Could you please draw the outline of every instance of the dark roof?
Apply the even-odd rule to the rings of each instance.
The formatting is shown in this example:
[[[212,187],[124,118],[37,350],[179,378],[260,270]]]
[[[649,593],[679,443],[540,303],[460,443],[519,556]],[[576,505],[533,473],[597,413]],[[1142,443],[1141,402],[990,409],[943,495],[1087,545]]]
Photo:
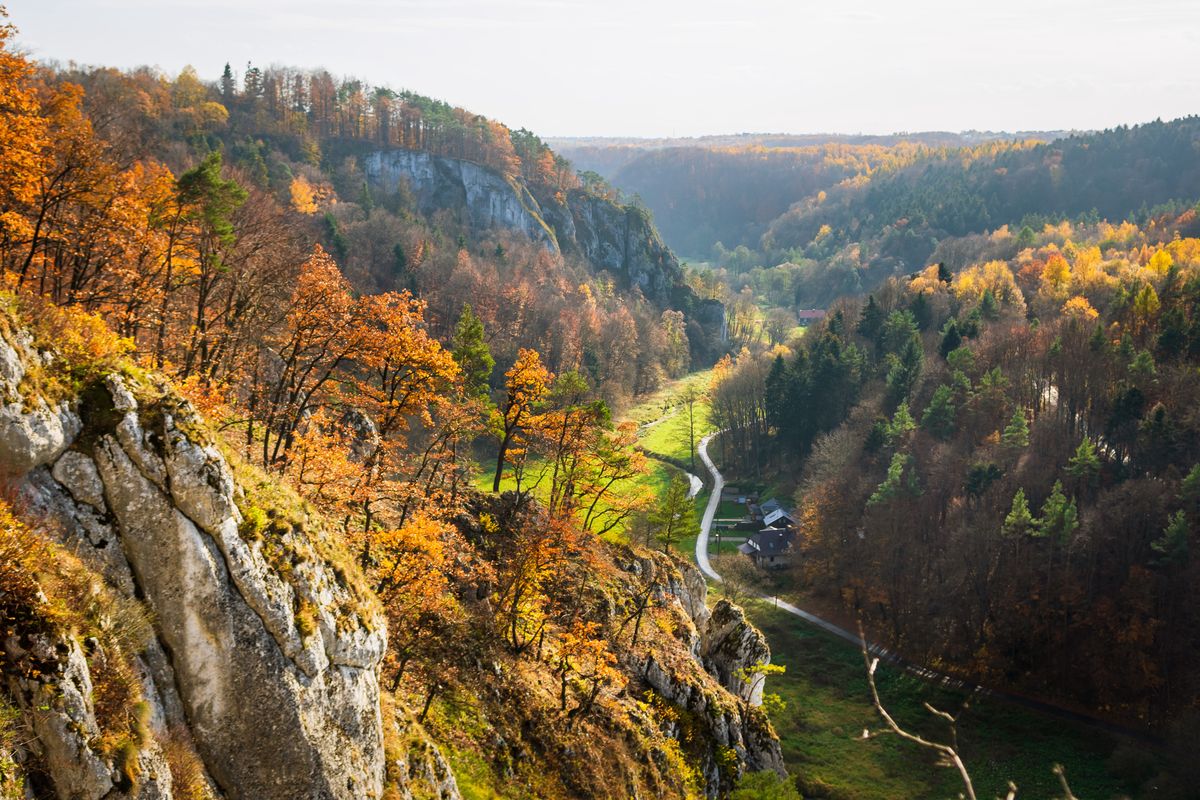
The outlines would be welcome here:
[[[787,529],[768,529],[761,530],[749,537],[745,546],[753,548],[751,552],[760,556],[772,556],[781,554],[790,547],[795,537],[794,531]]]
[[[783,508],[781,504],[776,498],[771,498],[761,504],[761,510],[764,515],[776,510]]]
[[[790,513],[783,509],[777,509],[764,515],[763,522],[768,528],[781,528],[788,527],[794,524],[795,520]]]

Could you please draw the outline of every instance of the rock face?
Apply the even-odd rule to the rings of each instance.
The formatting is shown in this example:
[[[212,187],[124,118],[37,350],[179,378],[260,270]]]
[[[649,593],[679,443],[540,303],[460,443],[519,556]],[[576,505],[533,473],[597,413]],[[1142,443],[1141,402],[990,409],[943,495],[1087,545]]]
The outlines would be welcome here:
[[[138,747],[137,784],[123,785],[119,771],[89,746],[98,729],[92,706],[92,680],[79,641],[3,642],[8,662],[35,659],[40,666],[8,688],[32,716],[36,740],[30,751],[45,763],[60,798],[172,798],[172,783],[158,744],[172,731],[186,730],[207,773],[225,797],[265,800],[378,798],[383,794],[384,758],[377,669],[386,645],[385,626],[377,611],[353,591],[343,571],[325,557],[320,533],[277,517],[269,535],[243,536],[239,489],[223,456],[206,441],[189,406],[160,387],[140,387],[152,399],[141,402],[118,375],[88,394],[88,404],[59,406],[19,398],[19,383],[38,352],[0,339],[0,390],[7,402],[0,417],[0,471],[23,480],[23,492],[34,510],[57,521],[65,544],[124,597],[142,599],[152,613],[154,634],[134,663],[154,734]]]
[[[751,676],[748,680],[742,671],[758,665],[769,665],[771,657],[769,647],[762,633],[747,621],[742,609],[722,599],[715,605],[701,636],[701,655],[706,667],[730,692],[746,701],[752,706],[761,706],[765,680]]]
[[[699,727],[710,750],[700,758],[706,796],[716,798],[728,793],[741,770],[755,771],[770,770],[786,775],[780,744],[761,708],[763,681],[747,683],[737,671],[770,662],[770,651],[764,636],[747,621],[741,609],[721,599],[710,613],[706,603],[707,586],[699,570],[676,559],[665,565],[660,561],[662,597],[672,599],[691,622],[692,663],[666,665],[648,657],[641,670],[646,682],[662,697],[681,710],[679,727]],[[723,750],[737,754],[737,765],[731,774],[729,763],[720,757]],[[708,681],[713,680],[730,694],[714,691]]]
[[[101,733],[93,702],[93,681],[89,665],[78,642],[72,639],[54,640],[44,634],[22,644],[11,638],[4,643],[4,654],[9,663],[21,663],[27,667],[36,664],[37,670],[14,670],[8,681],[8,690],[29,713],[33,737],[29,744],[31,754],[39,758],[54,779],[54,787],[59,797],[74,800],[116,800],[123,798],[142,800],[168,800],[173,797],[171,772],[161,749],[155,741],[148,742],[137,751],[136,760],[117,770],[91,746]],[[127,777],[127,772],[139,776],[135,787]]]
[[[498,228],[518,232],[545,244],[552,252],[576,256],[588,262],[595,271],[608,271],[625,289],[638,289],[656,307],[681,309],[705,331],[704,353],[722,339],[724,309],[718,301],[701,301],[684,282],[680,263],[662,240],[647,213],[632,206],[624,206],[581,190],[572,190],[565,196],[536,196],[519,180],[498,174],[473,162],[415,151],[394,149],[367,154],[363,160],[363,169],[373,190],[387,195],[407,186],[423,214],[446,209],[458,212],[473,229],[481,231]]]
[[[621,206],[578,189],[568,194],[568,204],[573,220],[575,246],[594,267],[614,274],[628,288],[636,287],[650,300],[660,306],[679,306],[690,300],[681,286],[681,271],[678,261],[662,241],[645,211],[631,206]]]
[[[398,191],[402,183],[411,191],[421,211],[428,214],[441,209],[461,210],[472,228],[479,230],[498,228],[518,231],[558,252],[559,244],[553,232],[542,218],[538,203],[523,185],[472,162],[454,158],[434,156],[422,151],[395,149],[371,153],[364,158],[364,171],[373,189],[388,194]]]

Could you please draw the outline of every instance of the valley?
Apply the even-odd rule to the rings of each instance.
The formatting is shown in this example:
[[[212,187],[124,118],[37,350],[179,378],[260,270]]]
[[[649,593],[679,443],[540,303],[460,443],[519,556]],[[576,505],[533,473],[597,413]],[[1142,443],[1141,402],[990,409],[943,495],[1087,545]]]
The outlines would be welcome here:
[[[1100,93],[1058,91],[1053,116],[978,89],[1023,69],[1028,88],[1067,51],[1076,77],[1108,69],[1078,50],[1115,23],[1103,14],[1032,59],[990,58],[985,81],[956,34],[872,68],[884,28],[911,24],[888,7],[847,14],[760,7],[615,10],[567,3],[346,4],[220,8],[18,1],[0,12],[0,800],[976,800],[1189,800],[1200,796],[1193,740],[1200,725],[1200,558],[1200,117],[1134,119],[1156,83],[1111,80]],[[920,122],[902,133],[707,133],[687,121],[700,112],[716,132],[860,117]],[[814,83],[804,59],[851,30],[857,59]],[[621,53],[548,68],[552,45],[581,43]],[[1035,20],[1015,13],[972,32],[986,43],[1019,18],[1026,43]],[[1130,12],[1128,52],[1162,18]],[[546,137],[507,120],[547,129],[655,134]],[[940,52],[934,83],[905,71]],[[1154,62],[1175,63],[1177,39],[1159,37]],[[473,109],[408,88],[410,80],[477,106]],[[703,41],[672,65],[660,63],[681,41]]]

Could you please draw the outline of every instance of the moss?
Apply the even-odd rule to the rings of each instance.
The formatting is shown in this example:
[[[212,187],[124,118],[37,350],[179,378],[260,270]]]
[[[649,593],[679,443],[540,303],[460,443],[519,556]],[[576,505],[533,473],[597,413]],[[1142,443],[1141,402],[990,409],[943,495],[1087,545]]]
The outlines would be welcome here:
[[[10,704],[4,696],[0,694],[0,800],[22,800],[26,797],[24,783],[24,777],[21,767],[14,759],[14,752],[17,746],[24,738],[22,729],[23,723],[20,711]]]
[[[120,743],[112,754],[117,778],[116,783],[118,788],[125,792],[132,793],[135,789],[141,774],[139,759],[139,749],[136,743],[131,740],[127,740]]]
[[[296,615],[296,625],[302,640],[307,639],[317,633],[316,609],[314,605],[306,599],[300,600],[300,608]]]
[[[256,506],[248,506],[241,509],[242,519],[238,529],[240,535],[245,541],[252,543],[261,541],[263,537],[263,531],[268,523],[267,513]]]
[[[84,426],[71,447],[89,455],[93,455],[95,447],[100,437],[113,432],[123,416],[115,407],[112,397],[103,379],[98,377],[85,384],[78,395],[78,412]]]

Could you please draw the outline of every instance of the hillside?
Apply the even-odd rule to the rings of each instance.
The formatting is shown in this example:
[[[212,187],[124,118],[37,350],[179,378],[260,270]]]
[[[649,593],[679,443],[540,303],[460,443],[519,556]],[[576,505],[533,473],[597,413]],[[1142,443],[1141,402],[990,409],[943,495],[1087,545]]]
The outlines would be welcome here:
[[[791,353],[750,355],[717,366],[724,376],[713,396],[714,425],[735,429],[732,468],[749,480],[796,480],[795,504],[803,525],[798,559],[784,586],[797,597],[864,618],[872,634],[921,663],[983,683],[1087,711],[1183,743],[1190,735],[1198,678],[1193,658],[1196,626],[1182,588],[1195,582],[1193,555],[1200,432],[1196,425],[1196,318],[1200,241],[1181,234],[1194,226],[1195,212],[1154,219],[1152,226],[1049,224],[1013,255],[1003,256],[1011,232],[992,233],[992,250],[956,274],[935,267],[887,284],[866,300],[846,300]],[[1188,766],[1178,762],[1158,786],[1187,786]]]
[[[81,193],[97,191],[96,205],[114,190],[96,179],[99,164],[112,171],[109,181],[135,181],[144,193],[161,191],[165,175],[178,176],[220,157],[215,169],[247,193],[248,200],[231,204],[231,240],[216,241],[226,262],[243,264],[269,250],[294,263],[316,242],[334,255],[357,291],[412,290],[425,302],[434,334],[448,338],[467,303],[486,325],[503,374],[523,346],[539,347],[553,370],[583,369],[609,400],[619,404],[677,374],[690,362],[709,363],[721,354],[722,307],[700,299],[684,284],[678,263],[643,212],[615,202],[606,186],[581,184],[567,164],[534,136],[430,99],[316,71],[250,68],[239,78],[208,86],[189,69],[172,78],[146,70],[123,72],[104,68],[40,69],[37,80],[72,98],[52,125],[77,147],[62,156],[57,166],[74,179],[45,211],[75,213]],[[56,247],[36,230],[28,272]],[[145,197],[149,210],[167,198]],[[88,274],[95,266],[79,264],[70,268]]]
[[[286,85],[306,98],[272,106],[280,72],[249,70],[242,85],[205,86],[194,75],[42,68],[13,50],[8,26],[0,27],[0,560],[0,796],[16,798],[254,799],[726,797],[743,781],[785,786],[780,747],[762,703],[770,647],[735,604],[709,600],[700,574],[656,545],[662,518],[643,488],[647,467],[612,407],[688,369],[699,322],[677,308],[669,255],[644,217],[579,186],[552,193],[507,157],[530,139],[411,94],[371,119],[404,140],[385,137],[351,112],[356,93],[346,84],[329,93],[321,73]],[[365,175],[373,157],[429,165],[441,177],[423,187],[415,170],[377,193]],[[562,226],[549,238],[503,225],[514,199],[529,219],[575,224],[573,257]],[[494,490],[475,489],[482,459],[494,465]],[[540,488],[525,471],[533,460],[552,466]],[[437,199],[457,187],[473,199]]]
[[[1200,165],[1196,143],[1200,138],[1200,118],[1187,117],[1059,139],[1049,143],[1010,147],[988,147],[944,152],[937,158],[896,171],[879,172],[868,180],[838,187],[822,199],[807,198],[771,224],[761,243],[765,253],[797,252],[840,262],[842,268],[863,272],[862,284],[869,288],[890,274],[919,269],[934,257],[940,242],[1007,226],[1017,230],[1027,223],[1036,231],[1042,223],[1066,217],[1116,221],[1132,218],[1158,206],[1172,203],[1195,204]]]
[[[962,133],[928,132],[897,134],[891,136],[755,134],[668,139],[550,139],[550,144],[580,170],[594,170],[628,195],[637,195],[651,209],[668,243],[678,252],[706,261],[719,241],[729,251],[741,246],[757,248],[769,224],[798,202],[852,178],[902,166],[949,149],[969,148],[992,142],[1036,140],[1047,141],[1060,137],[1062,132],[1004,133],[971,131]]]

